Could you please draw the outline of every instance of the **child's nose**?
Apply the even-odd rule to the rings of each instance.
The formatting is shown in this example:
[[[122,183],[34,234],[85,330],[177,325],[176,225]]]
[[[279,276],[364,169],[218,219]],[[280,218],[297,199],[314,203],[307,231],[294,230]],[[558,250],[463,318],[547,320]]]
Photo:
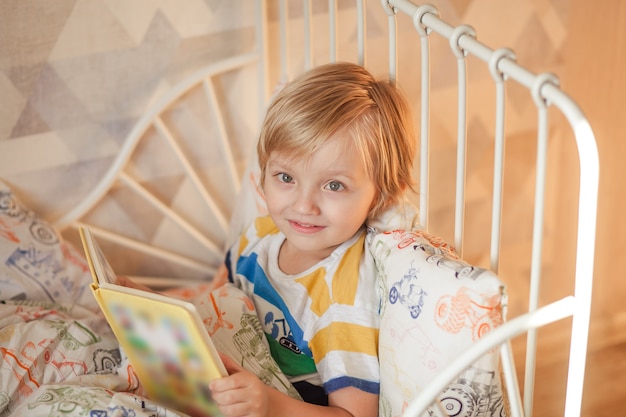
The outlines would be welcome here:
[[[300,214],[319,214],[319,209],[316,202],[315,192],[313,190],[301,189],[297,193],[296,197],[293,203],[292,207],[294,211]]]

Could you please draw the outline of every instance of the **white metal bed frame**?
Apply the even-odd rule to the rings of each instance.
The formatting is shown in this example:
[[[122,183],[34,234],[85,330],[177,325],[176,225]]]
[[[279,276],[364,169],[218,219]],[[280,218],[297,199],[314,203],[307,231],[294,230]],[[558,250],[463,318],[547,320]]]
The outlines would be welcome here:
[[[499,345],[512,416],[532,415],[537,327],[572,316],[572,327],[565,409],[565,416],[580,416],[589,325],[593,269],[599,168],[596,144],[591,127],[578,105],[559,88],[556,76],[547,73],[534,74],[516,62],[514,52],[508,49],[492,49],[477,40],[473,28],[466,25],[453,27],[440,18],[438,10],[432,5],[419,5],[407,0],[382,0],[381,5],[388,17],[389,37],[389,74],[392,79],[396,79],[398,42],[419,42],[421,53],[420,172],[420,221],[427,229],[429,221],[429,144],[430,38],[436,34],[447,40],[458,64],[458,136],[454,244],[462,252],[464,222],[466,137],[466,58],[473,55],[487,65],[496,86],[496,124],[490,260],[490,268],[497,273],[499,266],[505,124],[505,93],[507,80],[513,80],[528,89],[536,105],[538,114],[537,135],[538,146],[530,288],[529,312],[509,321],[483,338],[447,369],[409,406],[406,415],[415,416],[422,415],[448,383],[484,352]],[[57,228],[82,226],[86,215],[106,194],[116,180],[123,182],[195,238],[209,252],[219,256],[223,250],[222,241],[212,241],[196,231],[185,219],[162,203],[124,171],[132,152],[149,127],[154,127],[169,144],[206,203],[216,215],[226,236],[229,222],[215,204],[177,143],[177,139],[160,117],[167,108],[191,89],[201,88],[220,121],[221,117],[212,82],[214,76],[240,67],[257,65],[259,77],[259,118],[270,92],[267,25],[267,1],[257,0],[257,45],[253,52],[233,57],[203,70],[178,86],[154,105],[136,125],[115,162],[100,183],[82,203],[54,223]],[[548,106],[554,106],[565,116],[573,131],[580,160],[575,284],[574,293],[548,305],[539,306],[546,175],[546,151],[548,136]],[[215,265],[196,261],[178,253],[156,248],[93,225],[89,225],[100,238],[182,264],[211,276],[215,270]],[[528,332],[526,352],[524,397],[521,401],[509,339]],[[288,1],[280,0],[280,73],[283,81],[290,78],[289,62]],[[313,66],[311,0],[304,0],[304,69]],[[358,63],[366,65],[365,0],[356,0],[358,26]],[[337,60],[337,1],[329,0],[330,60]],[[225,129],[220,127],[222,152],[234,180],[233,187],[239,187],[239,171],[233,158]],[[415,29],[415,38],[398,40],[395,32],[398,19],[411,19]],[[163,283],[162,278],[144,281],[150,284]]]

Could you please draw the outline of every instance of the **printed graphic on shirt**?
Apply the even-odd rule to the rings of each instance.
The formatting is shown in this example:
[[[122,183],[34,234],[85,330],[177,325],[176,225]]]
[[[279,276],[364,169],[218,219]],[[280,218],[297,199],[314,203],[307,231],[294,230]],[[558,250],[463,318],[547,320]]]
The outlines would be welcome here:
[[[317,371],[312,357],[312,353],[303,337],[303,331],[290,313],[286,304],[282,298],[270,284],[265,273],[257,262],[257,253],[249,255],[240,257],[237,264],[237,271],[247,277],[253,277],[254,292],[256,296],[257,310],[263,319],[263,328],[269,342],[272,355],[285,374],[292,376],[307,374]]]

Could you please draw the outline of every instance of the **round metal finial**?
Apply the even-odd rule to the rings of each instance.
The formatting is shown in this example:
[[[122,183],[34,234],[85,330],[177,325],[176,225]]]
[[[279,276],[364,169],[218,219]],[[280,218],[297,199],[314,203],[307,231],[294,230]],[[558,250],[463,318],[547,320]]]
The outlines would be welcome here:
[[[548,103],[546,99],[542,96],[541,91],[545,84],[551,84],[558,87],[560,84],[559,79],[554,74],[545,72],[540,74],[536,77],[531,89],[531,94],[538,108],[539,107],[546,107]]]
[[[474,38],[476,37],[476,33],[473,27],[463,24],[465,25],[460,25],[453,29],[453,31],[450,37],[450,46],[452,50],[457,58],[462,58],[466,56],[466,51],[459,45],[459,41],[462,36],[470,36]]]
[[[500,62],[504,57],[512,61],[516,61],[516,55],[511,49],[507,48],[501,48],[494,51],[491,56],[488,63],[489,69],[492,76],[496,82],[502,82],[505,78],[504,74],[498,67]]]
[[[418,7],[413,16],[413,24],[420,36],[428,36],[432,30],[425,25],[422,21],[424,15],[428,13],[436,15],[438,18],[440,15],[438,9],[434,6],[430,4],[425,4]]]

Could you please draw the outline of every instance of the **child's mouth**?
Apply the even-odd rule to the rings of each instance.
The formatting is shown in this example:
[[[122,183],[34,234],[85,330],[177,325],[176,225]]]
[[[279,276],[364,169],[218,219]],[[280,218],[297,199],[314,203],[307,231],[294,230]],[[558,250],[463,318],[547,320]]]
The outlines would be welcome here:
[[[314,233],[319,231],[323,229],[325,227],[306,223],[301,223],[296,221],[290,220],[288,221],[293,230],[302,233]]]

